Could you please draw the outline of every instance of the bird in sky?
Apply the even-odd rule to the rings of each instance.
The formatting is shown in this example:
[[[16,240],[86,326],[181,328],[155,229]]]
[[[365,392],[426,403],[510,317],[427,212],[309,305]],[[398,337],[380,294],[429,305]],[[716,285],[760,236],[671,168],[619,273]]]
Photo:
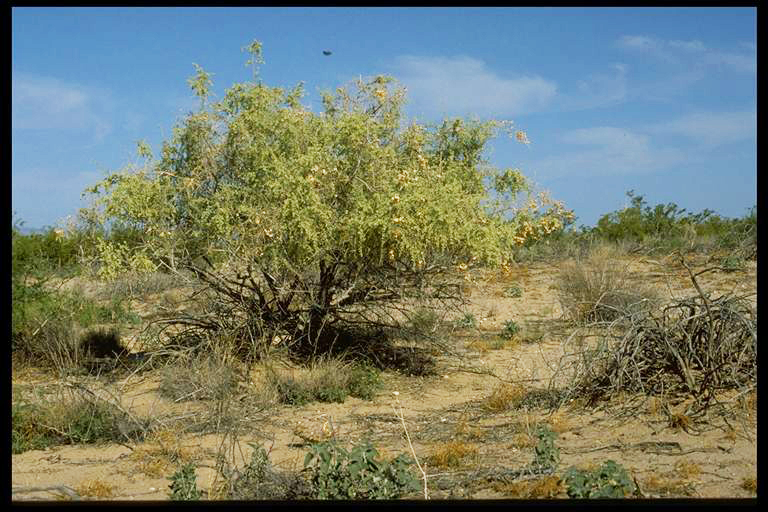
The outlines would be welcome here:
[[[333,53],[331,51],[327,50],[323,50],[323,55],[328,56],[329,56]]]

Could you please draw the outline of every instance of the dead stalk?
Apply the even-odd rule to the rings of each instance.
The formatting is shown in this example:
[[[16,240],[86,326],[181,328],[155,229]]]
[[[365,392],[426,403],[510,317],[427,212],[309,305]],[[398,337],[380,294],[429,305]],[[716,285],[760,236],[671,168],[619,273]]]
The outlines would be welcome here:
[[[427,501],[429,499],[427,482],[426,463],[422,466],[419,461],[412,444],[411,439],[406,426],[402,406],[398,399],[399,392],[393,392],[398,409],[393,406],[393,410],[396,416],[400,421],[407,439],[410,449],[418,468],[422,474],[422,478],[424,483],[424,496]]]

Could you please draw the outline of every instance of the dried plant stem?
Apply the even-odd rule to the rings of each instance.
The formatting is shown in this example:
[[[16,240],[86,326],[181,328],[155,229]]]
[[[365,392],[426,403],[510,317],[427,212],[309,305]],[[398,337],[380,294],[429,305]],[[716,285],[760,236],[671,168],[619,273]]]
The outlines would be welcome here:
[[[406,426],[402,406],[399,401],[398,392],[394,392],[395,398],[399,410],[393,406],[393,410],[396,416],[401,422],[410,449],[418,468],[422,474],[422,478],[424,483],[424,496],[427,501],[429,499],[427,482],[426,463],[422,466],[419,461],[412,444],[411,439]]]

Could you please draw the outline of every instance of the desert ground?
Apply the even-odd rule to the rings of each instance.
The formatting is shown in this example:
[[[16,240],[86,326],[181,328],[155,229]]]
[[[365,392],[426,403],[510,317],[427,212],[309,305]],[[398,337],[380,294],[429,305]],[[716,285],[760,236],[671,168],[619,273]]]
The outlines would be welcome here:
[[[386,459],[399,454],[415,455],[426,471],[426,488],[409,494],[408,499],[549,499],[569,498],[561,478],[567,468],[592,469],[611,459],[625,468],[637,486],[635,497],[749,498],[756,496],[756,390],[723,392],[723,406],[690,423],[679,421],[687,403],[653,397],[618,396],[590,406],[578,396],[563,397],[569,358],[591,340],[590,331],[567,322],[555,288],[559,264],[521,263],[504,275],[477,275],[469,289],[467,311],[477,320],[475,328],[452,329],[445,338],[452,350],[433,353],[436,365],[430,374],[414,376],[392,370],[383,370],[380,387],[372,401],[349,397],[343,403],[273,404],[267,407],[255,397],[263,372],[255,365],[225,400],[169,399],[160,393],[164,368],[118,371],[58,378],[33,366],[13,369],[14,400],[53,397],[79,386],[106,397],[134,416],[154,419],[152,431],[140,441],[53,446],[12,455],[12,500],[169,500],[169,476],[185,461],[193,462],[202,499],[217,499],[220,475],[215,468],[223,455],[233,467],[245,466],[256,444],[265,448],[275,469],[300,471],[310,442],[333,438],[347,447],[368,439]],[[665,300],[698,295],[686,269],[670,259],[626,255],[615,264],[625,266],[638,282],[653,286]],[[697,277],[701,288],[714,296],[734,293],[756,304],[756,263],[752,260],[739,272],[709,271]],[[556,473],[510,477],[534,458],[536,425],[546,425],[554,434],[561,458]],[[138,346],[142,327],[156,315],[158,306],[172,304],[185,290],[170,289],[131,301],[131,308],[143,322],[122,336]],[[518,337],[500,343],[498,333],[510,318],[523,328]],[[74,281],[67,283],[97,295],[100,284]],[[523,291],[517,298],[503,293],[512,282]],[[693,270],[704,270],[706,261],[692,261]]]

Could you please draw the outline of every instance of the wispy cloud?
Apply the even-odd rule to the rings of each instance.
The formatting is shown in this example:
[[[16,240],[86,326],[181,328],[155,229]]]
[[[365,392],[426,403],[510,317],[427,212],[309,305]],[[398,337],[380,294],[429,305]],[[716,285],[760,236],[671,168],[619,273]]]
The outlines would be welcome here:
[[[15,72],[12,76],[12,129],[17,130],[53,130],[65,132],[89,133],[97,143],[102,140],[113,130],[107,112],[110,108],[110,100],[105,92],[73,83],[69,83],[55,78]]]
[[[733,71],[752,73],[756,72],[756,57],[754,43],[741,43],[741,47],[748,51],[739,53],[707,47],[701,40],[666,40],[645,35],[624,35],[616,41],[616,46],[622,49],[650,55],[670,63],[699,66],[714,66]]]
[[[573,130],[561,134],[560,139],[564,151],[558,155],[533,161],[525,166],[542,178],[552,179],[569,175],[588,176],[610,176],[652,173],[668,169],[686,159],[686,153],[677,147],[655,145],[649,136],[634,130],[613,126],[600,126]]]
[[[557,87],[554,82],[533,74],[510,77],[502,77],[487,67],[483,61],[466,56],[445,57],[401,56],[394,63],[395,76],[408,88],[408,96],[414,108],[429,115],[466,115],[471,113],[483,117],[498,117],[513,116],[542,109],[547,106],[556,94]]]
[[[627,65],[620,63],[614,63],[604,72],[590,74],[578,81],[574,92],[561,94],[557,101],[559,107],[563,110],[580,110],[611,106],[625,101],[627,97]]]
[[[695,143],[704,146],[715,147],[744,140],[756,138],[756,111],[722,112],[701,112],[689,114],[663,123],[648,127],[649,132],[664,135],[682,136],[690,139]]]

